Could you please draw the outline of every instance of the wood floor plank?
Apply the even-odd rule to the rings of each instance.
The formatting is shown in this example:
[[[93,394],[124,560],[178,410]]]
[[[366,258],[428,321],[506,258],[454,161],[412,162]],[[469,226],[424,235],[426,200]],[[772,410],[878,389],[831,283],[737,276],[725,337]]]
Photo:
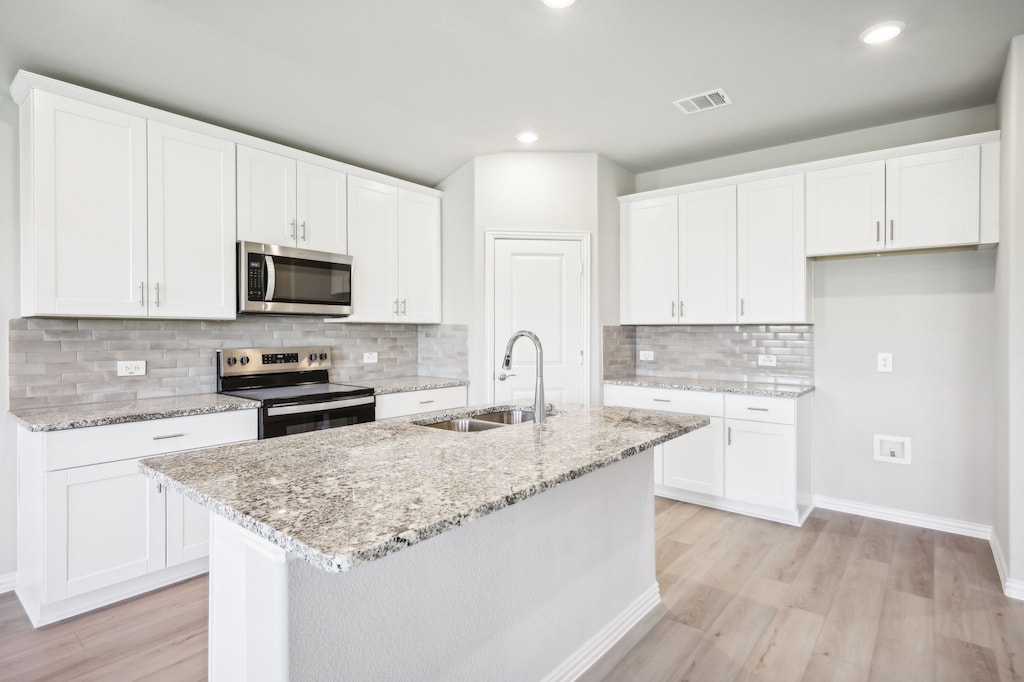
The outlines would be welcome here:
[[[930,682],[934,677],[934,605],[932,600],[896,590],[887,590],[875,639],[870,671],[872,682],[887,682],[892,679],[904,682]]]
[[[779,539],[764,557],[755,571],[758,574],[783,583],[792,583],[803,564],[805,557],[817,541],[819,534],[796,528],[788,528],[783,532],[779,534]]]
[[[825,524],[823,531],[851,537],[856,537],[860,534],[861,528],[865,520],[864,517],[838,512],[832,512],[832,514]]]
[[[794,608],[784,608],[776,610],[776,616],[748,658],[737,680],[747,682],[759,681],[770,682],[781,680],[799,680],[806,671],[813,652],[813,646],[822,628],[824,621],[822,616]]]
[[[791,587],[787,605],[823,615],[827,615],[846,564],[853,550],[853,544],[848,536],[821,532],[806,557],[803,564]]]
[[[1001,679],[1007,682],[1024,682],[1024,601],[1013,600],[1001,595],[992,595],[996,601],[989,610],[989,617],[993,646]]]
[[[865,518],[861,526],[855,551],[854,557],[889,563],[892,561],[894,545],[899,525],[892,522],[875,519]]]
[[[719,682],[723,680],[733,680],[741,671],[743,664],[774,618],[777,610],[773,607],[737,596],[731,601],[705,633],[701,642],[678,672],[677,679],[692,682]]]
[[[886,581],[889,569],[889,564],[863,559],[853,559],[848,565],[839,583],[814,650],[827,655],[834,660],[842,660],[866,669],[870,668],[879,619],[884,599]]]
[[[896,536],[887,587],[930,599],[934,597],[934,559],[935,531],[900,525]]]
[[[801,682],[866,682],[869,678],[869,671],[844,661],[836,661],[823,654],[813,654]]]
[[[936,635],[935,640],[935,682],[993,682],[999,680],[998,666],[994,652],[990,648],[971,643]]]
[[[948,638],[972,643],[984,647],[992,647],[991,631],[987,609],[990,603],[989,594],[982,587],[976,563],[970,553],[937,545],[935,549],[935,632]]]
[[[658,682],[678,679],[678,671],[691,659],[693,652],[699,645],[704,637],[702,632],[679,622],[666,615],[650,630],[644,640],[625,656],[604,679],[609,682],[632,682],[640,679],[652,682]]]

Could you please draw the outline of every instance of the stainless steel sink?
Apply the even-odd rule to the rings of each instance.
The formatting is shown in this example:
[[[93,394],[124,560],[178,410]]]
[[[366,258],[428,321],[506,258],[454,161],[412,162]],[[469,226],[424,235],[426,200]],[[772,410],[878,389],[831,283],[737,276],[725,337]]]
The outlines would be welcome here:
[[[530,411],[519,409],[511,409],[477,415],[472,419],[485,421],[503,425],[516,424],[534,421],[534,411]]]
[[[460,432],[476,432],[499,428],[505,424],[501,423],[496,423],[489,421],[485,421],[473,418],[459,418],[441,422],[424,424],[419,425],[445,430]]]

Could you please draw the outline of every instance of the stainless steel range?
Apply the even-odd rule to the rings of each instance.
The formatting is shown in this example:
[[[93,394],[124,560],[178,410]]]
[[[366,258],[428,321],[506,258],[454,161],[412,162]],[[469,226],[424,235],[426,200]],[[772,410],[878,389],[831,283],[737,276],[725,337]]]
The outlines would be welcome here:
[[[375,398],[373,388],[330,383],[331,351],[326,347],[306,347],[293,349],[275,348],[230,349],[217,352],[217,385],[219,393],[256,400],[261,403],[259,426],[259,439],[375,421]]]

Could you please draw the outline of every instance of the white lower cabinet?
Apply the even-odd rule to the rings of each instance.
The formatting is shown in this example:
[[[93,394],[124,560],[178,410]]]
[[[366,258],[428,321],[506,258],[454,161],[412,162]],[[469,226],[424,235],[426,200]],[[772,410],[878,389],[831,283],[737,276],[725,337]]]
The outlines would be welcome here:
[[[205,572],[209,547],[209,514],[206,509],[140,474],[138,462],[144,457],[255,439],[257,434],[256,410],[239,411],[49,432],[32,432],[20,427],[18,431],[19,482],[18,489],[19,560],[16,592],[34,626],[39,627]]]
[[[467,406],[467,386],[455,386],[441,388],[409,391],[377,395],[375,418],[379,420],[388,418],[404,416],[440,410],[462,408]]]
[[[801,524],[811,509],[810,394],[790,399],[684,390],[625,386],[605,384],[605,405],[696,414],[709,417],[711,424],[665,443],[655,449],[655,495],[797,525]]]

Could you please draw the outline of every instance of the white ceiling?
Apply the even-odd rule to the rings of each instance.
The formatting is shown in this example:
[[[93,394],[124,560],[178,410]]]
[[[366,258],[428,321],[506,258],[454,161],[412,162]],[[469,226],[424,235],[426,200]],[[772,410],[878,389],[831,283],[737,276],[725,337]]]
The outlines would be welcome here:
[[[524,148],[513,139],[521,129],[534,128],[542,138],[531,150],[599,152],[634,173],[994,102],[1010,38],[1024,32],[1024,0],[580,0],[568,10],[553,10],[531,0],[0,0],[0,79],[9,82],[20,67],[433,186],[474,156]],[[734,105],[686,118],[671,105],[674,99],[724,87]],[[892,44],[866,47],[856,39],[869,24],[895,19],[907,23],[905,34]]]

